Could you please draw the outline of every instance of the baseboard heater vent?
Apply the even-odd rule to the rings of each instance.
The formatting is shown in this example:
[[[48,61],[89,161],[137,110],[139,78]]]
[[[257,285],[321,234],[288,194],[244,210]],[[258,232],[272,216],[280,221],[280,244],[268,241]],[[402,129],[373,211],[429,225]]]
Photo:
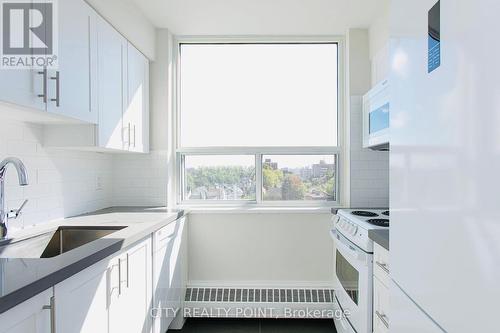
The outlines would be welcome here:
[[[258,288],[200,288],[192,287],[186,289],[185,301],[184,305],[187,317],[202,317],[261,318],[281,318],[285,317],[294,318],[332,318],[334,309],[334,291],[330,289],[282,289],[270,288],[266,289]]]

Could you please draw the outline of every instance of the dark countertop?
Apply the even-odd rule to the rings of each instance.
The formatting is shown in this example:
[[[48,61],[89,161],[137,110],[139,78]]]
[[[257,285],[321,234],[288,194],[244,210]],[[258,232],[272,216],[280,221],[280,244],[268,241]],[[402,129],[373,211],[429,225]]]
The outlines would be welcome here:
[[[159,229],[184,215],[184,210],[168,210],[162,207],[111,207],[91,213],[52,222],[31,228],[18,235],[12,240],[2,243],[0,249],[0,314],[40,293],[105,258],[145,238]],[[38,258],[41,253],[38,249],[44,248],[45,242],[58,227],[63,225],[78,226],[124,226],[125,228],[52,258]],[[12,246],[23,247],[23,251],[12,253]],[[44,239],[40,240],[37,236],[45,234]],[[29,246],[22,246],[23,242],[30,242]]]
[[[369,230],[368,234],[369,238],[373,240],[373,241],[387,250],[389,250],[389,229],[372,229],[374,230]]]

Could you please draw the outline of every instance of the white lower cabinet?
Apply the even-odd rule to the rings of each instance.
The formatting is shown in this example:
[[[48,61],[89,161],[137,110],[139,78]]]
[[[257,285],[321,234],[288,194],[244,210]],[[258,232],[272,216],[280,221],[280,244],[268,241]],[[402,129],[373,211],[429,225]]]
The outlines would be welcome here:
[[[151,298],[151,239],[147,238],[123,252],[109,259],[104,260],[90,267],[55,286],[54,293],[56,302],[55,303],[56,332],[73,333],[103,333],[107,332],[120,333],[149,333],[151,329],[151,317],[149,313]]]
[[[53,293],[52,288],[47,290],[24,302],[4,313],[0,314],[0,333],[51,333],[51,311],[50,306]]]
[[[56,332],[73,333],[86,333],[107,332],[108,328],[108,316],[107,312],[108,304],[108,287],[109,283],[108,266],[107,261],[102,261],[61,282],[54,287]]]
[[[118,253],[100,261],[0,315],[0,333],[152,333],[153,327],[152,308],[157,307],[181,309],[187,276],[185,217],[171,223],[160,230]],[[171,314],[162,320],[154,322],[156,332],[165,333],[175,317]],[[182,327],[183,319],[177,319],[176,327]],[[157,268],[153,271],[153,257]],[[154,239],[154,252],[152,238]]]
[[[389,332],[389,286],[390,282],[389,259],[389,252],[385,249],[377,244],[374,244],[374,259],[373,294],[373,333],[385,333]]]
[[[153,279],[153,299],[154,333],[165,333],[171,324],[182,309],[182,301],[185,287],[184,283],[185,279],[184,272],[186,268],[184,262],[183,243],[185,224],[185,218],[181,218],[174,223],[169,224],[155,233],[153,238],[154,244],[154,249],[153,258],[154,262]]]
[[[134,246],[116,258],[110,266],[110,271],[111,283],[113,292],[110,293],[109,316],[109,333],[146,333],[151,332],[151,318],[150,311],[152,290],[151,289],[152,282],[151,273],[151,239],[149,238]]]
[[[389,332],[389,319],[388,315],[389,301],[389,290],[388,286],[384,285],[377,277],[374,277],[374,290],[373,305],[374,309],[373,320],[373,333],[385,333]]]

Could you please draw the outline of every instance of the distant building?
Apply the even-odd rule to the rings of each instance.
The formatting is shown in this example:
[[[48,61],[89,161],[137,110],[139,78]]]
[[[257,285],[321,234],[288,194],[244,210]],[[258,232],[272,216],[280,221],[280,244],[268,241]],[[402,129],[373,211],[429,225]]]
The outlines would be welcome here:
[[[278,169],[278,163],[276,162],[272,162],[272,160],[270,159],[265,159],[264,163],[263,164],[263,165],[268,167],[269,169],[276,170]]]
[[[327,163],[323,160],[321,160],[319,164],[313,164],[312,167],[312,176],[315,178],[319,178],[324,176],[330,173],[334,173],[335,169],[335,164],[329,164]]]
[[[303,179],[309,179],[311,178],[313,174],[313,170],[310,168],[302,168],[300,171],[300,177]]]

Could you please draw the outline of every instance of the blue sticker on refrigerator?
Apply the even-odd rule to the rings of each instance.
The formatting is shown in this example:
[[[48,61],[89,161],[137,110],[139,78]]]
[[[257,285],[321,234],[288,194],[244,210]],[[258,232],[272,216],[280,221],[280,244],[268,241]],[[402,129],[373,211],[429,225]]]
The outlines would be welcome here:
[[[440,29],[440,0],[428,11],[428,73],[430,73],[436,69],[441,65],[441,44]]]

